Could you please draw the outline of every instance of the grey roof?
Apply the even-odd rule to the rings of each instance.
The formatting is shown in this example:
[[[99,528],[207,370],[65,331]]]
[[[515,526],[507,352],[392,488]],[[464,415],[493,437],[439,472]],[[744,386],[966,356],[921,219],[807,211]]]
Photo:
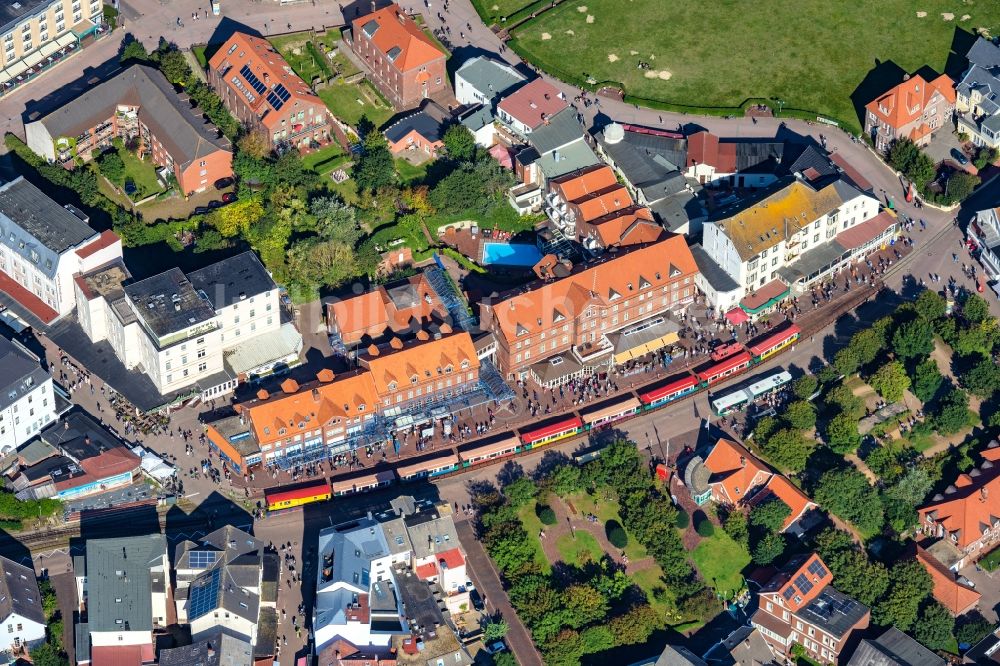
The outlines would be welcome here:
[[[404,519],[415,558],[420,559],[431,556],[460,547],[459,541],[453,518],[449,515],[437,516],[435,512],[421,512]]]
[[[493,114],[490,108],[484,105],[480,104],[468,110],[459,116],[459,122],[473,132],[475,132],[494,122]]]
[[[78,659],[82,659],[90,656],[90,636],[89,623],[85,622],[79,622],[74,627],[74,643],[75,653]]]
[[[210,301],[195,290],[191,282],[178,267],[126,286],[125,292],[138,316],[142,318],[154,335],[161,338],[215,318],[215,311]]]
[[[699,271],[709,284],[718,292],[727,292],[735,290],[739,288],[739,284],[726,272],[718,265],[699,243],[690,246],[690,250],[694,258]]]
[[[273,655],[277,633],[277,609],[274,607],[269,607],[265,606],[260,609],[257,628],[257,636],[253,651],[254,657],[259,658]]]
[[[784,150],[782,167],[789,173],[801,173],[811,168],[818,172],[820,176],[832,176],[838,173],[837,168],[827,156],[811,144],[805,145],[789,144]]]
[[[439,141],[443,138],[446,121],[450,118],[450,114],[444,108],[432,101],[428,101],[420,110],[403,117],[385,129],[384,133],[388,140],[394,143],[404,139],[412,130],[429,141],[434,142]]]
[[[38,358],[19,343],[13,342],[4,337],[0,336],[0,376],[5,377],[0,384],[0,410],[5,410],[49,379],[49,375],[42,367]]]
[[[401,600],[407,618],[418,635],[424,635],[428,632],[434,632],[438,626],[444,624],[444,620],[431,586],[417,576],[409,575],[405,565],[397,564],[393,569],[396,593]]]
[[[648,202],[654,202],[684,189],[686,183],[680,171],[685,166],[687,155],[687,139],[646,134],[629,130],[622,130],[623,138],[617,141],[608,141],[606,137],[607,127],[595,135],[602,148],[633,187],[641,191]]]
[[[572,107],[567,107],[547,119],[536,129],[528,134],[527,140],[532,145],[542,154],[558,149],[583,137],[583,129],[577,119],[577,111]]]
[[[190,645],[160,651],[158,660],[159,666],[251,666],[253,659],[253,651],[250,643],[239,638],[221,632],[210,636],[206,637]]]
[[[687,647],[681,646],[667,645],[655,663],[655,666],[708,666],[705,661],[690,651]]]
[[[679,233],[682,228],[692,220],[705,218],[708,214],[696,193],[685,190],[648,205],[659,223],[670,232]]]
[[[46,621],[41,601],[37,580],[33,569],[14,562],[4,557],[0,557],[0,621],[6,620],[13,613],[45,625]]]
[[[194,620],[218,609],[222,609],[255,623],[258,618],[260,600],[258,595],[249,591],[246,588],[257,583],[256,576],[249,586],[243,574],[239,571],[240,567],[228,564],[223,564],[198,576],[191,584],[188,593],[188,621]]]
[[[493,100],[501,96],[512,93],[514,89],[528,80],[511,66],[483,56],[477,56],[466,61],[456,72],[456,77],[460,76],[488,99]]]
[[[538,159],[539,168],[546,178],[554,178],[587,167],[601,163],[599,159],[590,147],[581,136],[578,140],[561,147],[557,150],[541,155]],[[523,151],[518,154],[519,158],[525,151]]]
[[[88,621],[91,632],[134,631],[152,631],[152,604],[151,593],[154,583],[151,568],[160,565],[167,548],[166,539],[161,533],[141,536],[101,539],[91,539],[86,542],[86,571],[77,575],[87,575]]]
[[[5,32],[9,30],[29,17],[43,14],[52,5],[51,0],[20,0],[19,2],[15,2],[4,4],[0,11],[0,20],[2,24],[0,31]]]
[[[745,141],[739,140],[731,142],[735,144],[736,171],[742,173],[773,173],[777,172],[784,156],[785,142],[758,139]]]
[[[986,68],[1000,67],[1000,48],[991,41],[980,36],[966,54],[970,63]]]
[[[188,279],[193,287],[207,296],[213,307],[217,310],[248,298],[276,289],[276,285],[255,253],[250,250],[186,274]]]
[[[67,414],[59,421],[53,424],[41,433],[41,439],[65,455],[77,462],[96,457],[111,449],[125,446],[116,436],[87,413],[79,411],[74,411]]]
[[[973,664],[988,663],[996,652],[1000,643],[1000,628],[998,628],[984,638],[965,653],[965,657],[962,663]]]
[[[903,633],[894,627],[890,627],[885,633],[873,640],[863,640],[847,663],[847,666],[944,666],[947,662],[929,650],[912,638]]]
[[[977,105],[988,115],[993,115],[1000,112],[1000,65],[986,65],[972,64],[956,86],[957,93],[967,97],[975,90],[983,96]]]
[[[780,278],[790,285],[801,279],[806,279],[841,259],[848,251],[835,239],[806,251],[793,262],[778,269],[778,274]]]
[[[390,552],[381,526],[372,519],[362,519],[322,530],[319,535],[317,552],[320,559],[317,569],[317,593],[337,582],[342,582],[366,591],[370,586],[370,563],[375,559],[383,557]],[[323,560],[328,557],[332,560],[332,566],[326,567]],[[325,575],[324,569],[328,569],[329,577]]]
[[[396,554],[407,553],[412,551],[412,544],[403,519],[402,517],[395,517],[382,523],[382,527],[388,547],[391,553]]]
[[[39,120],[45,127],[52,138],[77,136],[111,117],[119,105],[138,106],[140,119],[152,132],[170,155],[182,168],[219,150],[231,151],[231,145],[214,127],[195,115],[187,101],[181,99],[164,76],[154,68],[144,65],[133,65],[115,76],[95,86]]]
[[[62,254],[98,236],[98,232],[57,203],[38,188],[22,177],[0,186],[0,241],[14,253],[36,266],[50,278],[54,276]]]
[[[797,614],[814,625],[821,628],[831,635],[839,639],[845,636],[869,611],[868,607],[855,599],[840,592],[828,585],[823,591],[804,608],[799,610]]]
[[[241,529],[231,525],[226,525],[202,537],[202,543],[209,544],[227,552],[228,559],[235,559],[235,557],[262,550],[267,546],[264,542]]]

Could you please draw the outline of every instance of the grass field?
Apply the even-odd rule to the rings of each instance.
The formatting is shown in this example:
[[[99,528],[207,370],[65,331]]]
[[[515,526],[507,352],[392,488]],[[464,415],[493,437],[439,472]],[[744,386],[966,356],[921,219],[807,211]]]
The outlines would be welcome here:
[[[730,596],[741,587],[742,579],[741,571],[750,563],[750,556],[743,547],[731,539],[723,530],[716,528],[712,537],[702,539],[696,548],[691,553],[691,557],[705,581],[719,592]]]
[[[961,59],[948,58],[954,43],[964,56],[976,27],[987,27],[995,34],[1000,23],[1000,4],[954,0],[930,0],[916,4],[908,0],[775,0],[765,3],[746,3],[735,0],[665,3],[655,0],[582,0],[564,3],[515,30],[516,49],[532,63],[563,79],[582,83],[588,76],[597,81],[622,83],[628,95],[664,103],[697,107],[734,107],[747,98],[780,98],[788,108],[815,111],[857,127],[859,122],[851,97],[855,90],[867,100],[900,80],[902,70],[914,71],[922,67],[961,73]],[[638,69],[640,60],[649,64],[649,69]],[[873,73],[876,62],[886,63]]]
[[[562,560],[568,564],[579,567],[591,562],[599,561],[604,556],[604,552],[596,538],[588,532],[579,529],[575,531],[575,536],[568,534],[563,534],[557,540],[556,545]]]
[[[135,183],[137,190],[131,197],[137,201],[162,190],[156,175],[156,168],[151,161],[142,160],[128,150],[118,150],[125,165],[125,176],[127,180],[131,180]]]
[[[429,162],[418,165],[414,165],[402,158],[398,158],[394,160],[396,170],[402,185],[407,186],[412,185],[423,179],[426,175]]]
[[[542,571],[547,573],[551,571],[551,565],[545,555],[540,542],[537,537],[543,527],[541,522],[535,513],[536,505],[536,501],[531,501],[524,506],[518,511],[518,515],[531,541],[535,546],[535,560]]]
[[[380,128],[393,114],[392,109],[382,101],[366,83],[348,84],[336,81],[330,85],[319,90],[317,94],[336,117],[354,127],[363,115]]]

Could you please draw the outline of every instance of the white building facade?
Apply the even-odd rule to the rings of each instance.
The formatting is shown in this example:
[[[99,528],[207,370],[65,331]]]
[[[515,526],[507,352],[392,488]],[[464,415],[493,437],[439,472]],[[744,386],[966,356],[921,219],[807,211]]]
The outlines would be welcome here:
[[[57,418],[52,378],[41,366],[40,359],[19,343],[0,337],[0,385],[0,455],[6,455],[37,435],[43,429]]]

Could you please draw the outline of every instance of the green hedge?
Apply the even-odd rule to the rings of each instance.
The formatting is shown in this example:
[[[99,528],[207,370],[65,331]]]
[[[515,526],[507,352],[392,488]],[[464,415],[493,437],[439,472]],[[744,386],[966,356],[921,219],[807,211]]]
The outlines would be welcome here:
[[[542,523],[542,524],[550,526],[556,524],[557,520],[556,516],[553,510],[550,506],[543,504],[537,504],[535,510],[536,515]]]
[[[679,507],[678,506],[675,521],[676,528],[684,530],[690,525],[690,515],[686,511]]]
[[[628,537],[624,529],[618,521],[614,520],[608,520],[605,526],[606,535],[610,543],[617,548],[624,549],[628,543]]]
[[[698,521],[696,525],[696,532],[701,536],[705,538],[711,537],[714,535],[715,527],[709,518],[705,516]]]

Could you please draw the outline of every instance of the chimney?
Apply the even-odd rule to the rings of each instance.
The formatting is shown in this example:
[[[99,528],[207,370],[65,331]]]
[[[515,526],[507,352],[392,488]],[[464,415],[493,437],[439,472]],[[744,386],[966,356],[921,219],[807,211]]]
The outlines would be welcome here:
[[[419,330],[416,334],[416,338],[421,341],[425,341],[429,340],[429,334],[424,330]]]
[[[294,379],[288,378],[281,383],[280,387],[282,391],[288,394],[293,394],[299,390],[299,385]]]
[[[746,466],[746,460],[745,456],[740,455],[740,464],[741,468]]]
[[[453,331],[452,327],[446,323],[442,323],[439,328],[440,333],[446,335],[452,333]]]

